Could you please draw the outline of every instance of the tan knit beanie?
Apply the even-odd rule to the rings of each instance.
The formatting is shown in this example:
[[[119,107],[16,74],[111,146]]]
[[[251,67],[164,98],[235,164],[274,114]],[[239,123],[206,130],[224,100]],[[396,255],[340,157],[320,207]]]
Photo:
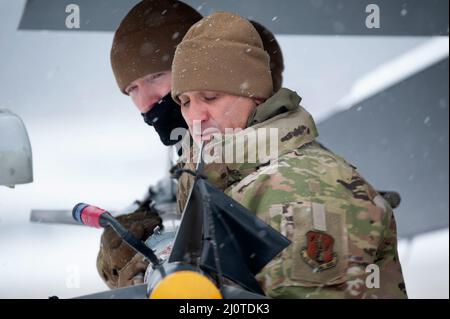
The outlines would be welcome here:
[[[149,74],[170,70],[175,50],[177,46],[191,26],[203,17],[196,10],[177,0],[144,0],[133,7],[120,24],[115,34],[110,54],[112,67],[116,80],[121,91],[126,94],[125,90],[128,85],[137,79]]]
[[[172,66],[172,97],[180,104],[178,97],[181,93],[192,91],[216,91],[241,96],[267,99],[272,95],[273,89],[270,68],[270,59],[268,53],[264,50],[261,38],[256,30],[249,21],[237,15],[226,12],[217,12],[201,20],[191,27],[176,50]]]

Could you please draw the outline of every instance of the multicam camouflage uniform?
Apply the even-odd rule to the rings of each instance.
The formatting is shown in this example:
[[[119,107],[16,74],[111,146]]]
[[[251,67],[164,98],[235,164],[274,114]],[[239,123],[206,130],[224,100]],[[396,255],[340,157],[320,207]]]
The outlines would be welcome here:
[[[291,240],[292,244],[273,260],[256,276],[267,295],[276,298],[407,298],[406,291],[397,251],[396,225],[392,209],[387,203],[359,174],[353,166],[315,141],[318,134],[314,121],[308,112],[299,105],[301,99],[296,93],[286,89],[282,89],[258,108],[249,121],[249,128],[235,135],[246,134],[252,128],[278,128],[278,155],[274,157],[257,155],[255,163],[215,163],[206,165],[204,173],[210,182],[254,213],[260,218]],[[183,174],[180,179],[178,193],[178,208],[181,212],[193,180],[191,175]],[[225,144],[233,143],[233,139],[225,139]],[[192,168],[193,164],[184,164],[184,168]]]

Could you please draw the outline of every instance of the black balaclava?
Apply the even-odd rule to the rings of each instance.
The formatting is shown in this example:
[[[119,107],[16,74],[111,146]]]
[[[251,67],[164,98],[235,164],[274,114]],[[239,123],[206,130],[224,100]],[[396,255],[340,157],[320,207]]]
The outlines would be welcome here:
[[[174,129],[178,128],[189,129],[181,113],[180,107],[172,98],[170,92],[160,100],[151,110],[146,113],[142,114],[145,122],[149,125],[154,127],[164,145],[169,146],[175,145],[177,143],[182,139],[182,136],[177,136],[177,139],[171,140],[170,135]]]

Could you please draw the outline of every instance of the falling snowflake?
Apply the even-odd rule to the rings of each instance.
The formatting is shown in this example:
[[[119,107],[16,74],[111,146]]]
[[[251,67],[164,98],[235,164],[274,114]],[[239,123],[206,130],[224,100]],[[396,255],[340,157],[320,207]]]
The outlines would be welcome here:
[[[264,230],[262,230],[258,232],[258,237],[263,238],[266,236],[267,236],[267,232]]]
[[[168,54],[164,54],[162,58],[162,62],[163,60],[164,62],[169,60],[170,59],[170,55]]]
[[[341,33],[345,32],[346,28],[344,24],[343,23],[339,21],[335,21],[333,24],[333,28],[336,33]]]
[[[198,10],[196,11],[200,11],[204,8],[203,7],[208,3],[204,2],[196,8]]]
[[[241,91],[244,91],[248,89],[249,88],[249,84],[246,80],[246,82],[243,82],[240,86]]]
[[[180,33],[179,32],[175,32],[172,36],[173,41],[174,40],[177,39],[180,35]]]
[[[446,109],[448,105],[448,101],[447,103],[446,99],[441,98],[439,101],[439,107],[442,109]]]

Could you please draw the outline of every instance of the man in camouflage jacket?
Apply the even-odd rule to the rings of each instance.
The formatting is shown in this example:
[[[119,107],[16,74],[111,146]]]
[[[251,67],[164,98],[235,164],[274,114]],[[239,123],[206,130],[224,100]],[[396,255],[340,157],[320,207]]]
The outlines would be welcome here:
[[[318,134],[314,121],[310,115],[299,103],[301,99],[294,91],[282,89],[259,107],[249,122],[254,124],[240,134],[263,128],[278,128],[278,158],[256,158],[255,163],[215,163],[205,166],[205,174],[212,183],[292,241],[291,245],[262,270],[258,279],[266,293],[273,297],[314,298],[406,298],[406,291],[397,250],[397,237],[395,220],[392,209],[383,198],[360,175],[355,168],[339,156],[322,147],[316,140]],[[192,175],[182,174],[179,181],[178,210],[182,211],[193,182]],[[182,165],[186,168],[194,168],[195,163]],[[373,275],[375,282],[370,281]]]
[[[250,136],[257,130],[275,130],[277,134],[277,153],[257,152],[253,161],[220,161],[206,160],[203,173],[210,182],[291,240],[292,244],[274,259],[258,274],[257,278],[266,294],[275,298],[407,298],[406,291],[397,250],[396,226],[392,208],[360,175],[355,168],[339,156],[321,146],[316,140],[318,133],[312,116],[300,105],[301,99],[295,92],[284,88],[271,95],[269,79],[260,72],[267,64],[267,58],[258,51],[262,47],[254,31],[244,18],[228,13],[217,13],[203,19],[191,28],[177,49],[172,67],[172,96],[181,106],[181,111],[192,132],[193,121],[198,120],[205,127],[223,128],[222,121],[236,121],[227,117],[241,107],[229,102],[227,111],[218,112],[222,101],[247,101],[263,99],[251,112],[242,131],[214,139],[206,144],[211,151],[219,144],[222,150],[233,149],[248,160],[251,151],[261,147],[260,141]],[[180,176],[177,199],[179,212],[183,211],[194,177],[188,173]],[[188,157],[180,159],[180,166],[192,170],[196,164],[188,161]],[[203,56],[217,56],[217,64],[213,65]],[[228,81],[221,81],[218,76],[235,78],[238,84]],[[239,139],[248,141],[242,149],[236,144]],[[271,134],[266,134],[266,146],[273,142]],[[243,89],[240,79],[248,79],[248,85]]]
[[[170,73],[172,61],[176,46],[181,40],[190,26],[202,18],[201,14],[184,2],[176,0],[143,0],[136,4],[123,19],[115,33],[110,53],[112,69],[120,91],[131,98],[146,123],[154,128],[163,144],[167,146],[174,145],[179,140],[170,138],[173,130],[187,128],[179,107],[171,98],[171,80]],[[113,229],[107,227],[102,235],[100,248],[97,259],[97,270],[109,288],[119,288],[141,283],[149,262],[133,250],[117,236]],[[135,212],[120,216],[119,220],[139,239],[144,240],[153,233],[153,229],[162,222],[156,211],[150,206],[152,195],[141,203]],[[263,26],[253,20],[253,25],[261,36],[265,49],[271,56],[270,64],[274,88],[279,89],[282,84],[284,65],[282,53],[275,36]]]

